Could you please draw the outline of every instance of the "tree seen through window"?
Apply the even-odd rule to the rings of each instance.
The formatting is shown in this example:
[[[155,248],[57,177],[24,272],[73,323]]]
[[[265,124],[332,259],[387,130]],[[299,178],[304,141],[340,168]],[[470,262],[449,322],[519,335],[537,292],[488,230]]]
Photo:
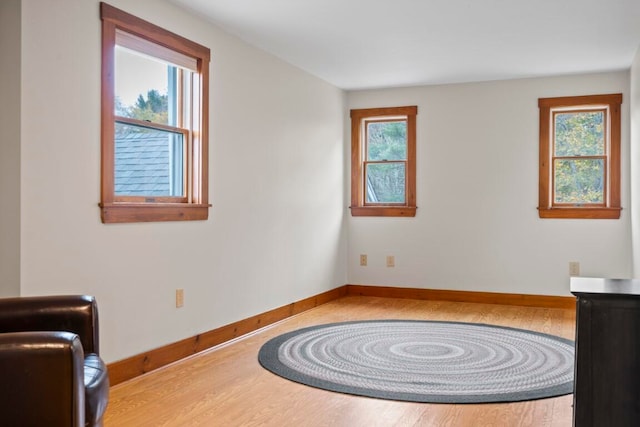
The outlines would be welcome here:
[[[606,152],[604,119],[605,115],[605,110],[592,111],[558,112],[554,114],[555,139],[554,150],[554,202],[560,204],[602,204],[605,200],[605,158]]]
[[[405,188],[407,149],[406,120],[398,121],[375,121],[367,122],[367,158],[365,163],[366,187],[366,202],[371,203],[405,203]]]

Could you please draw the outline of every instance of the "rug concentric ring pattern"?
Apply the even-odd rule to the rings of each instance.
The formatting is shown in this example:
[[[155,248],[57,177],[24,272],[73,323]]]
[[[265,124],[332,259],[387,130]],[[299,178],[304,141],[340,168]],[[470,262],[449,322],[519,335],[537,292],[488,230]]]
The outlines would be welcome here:
[[[530,400],[569,394],[573,391],[574,342],[557,336],[519,329],[481,324],[453,322],[394,320],[334,323],[306,328],[284,334],[270,340],[260,350],[258,358],[263,367],[284,378],[318,388],[345,393],[379,398],[419,402],[446,403],[474,403]]]

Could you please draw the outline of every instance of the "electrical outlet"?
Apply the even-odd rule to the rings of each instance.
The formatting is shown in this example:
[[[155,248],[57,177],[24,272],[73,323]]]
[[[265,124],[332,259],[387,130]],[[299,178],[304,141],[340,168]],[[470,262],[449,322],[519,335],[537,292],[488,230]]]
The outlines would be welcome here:
[[[573,261],[575,262],[569,262],[569,275],[572,276],[579,276],[580,274],[580,264],[581,263]]]
[[[182,289],[176,289],[175,298],[175,300],[176,308],[180,308],[183,307],[184,303],[184,290]]]
[[[360,266],[367,266],[367,255],[365,254],[361,254],[360,257]]]
[[[395,267],[395,257],[392,255],[390,255],[386,257],[386,266],[389,267]]]

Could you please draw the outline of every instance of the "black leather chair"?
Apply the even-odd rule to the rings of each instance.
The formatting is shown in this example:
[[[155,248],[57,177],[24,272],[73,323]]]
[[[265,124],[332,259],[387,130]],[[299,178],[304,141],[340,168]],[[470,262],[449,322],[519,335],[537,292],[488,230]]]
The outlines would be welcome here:
[[[45,296],[0,299],[0,426],[69,426],[73,427],[102,426],[104,413],[108,402],[109,384],[106,366],[99,356],[99,336],[97,304],[93,296]]]

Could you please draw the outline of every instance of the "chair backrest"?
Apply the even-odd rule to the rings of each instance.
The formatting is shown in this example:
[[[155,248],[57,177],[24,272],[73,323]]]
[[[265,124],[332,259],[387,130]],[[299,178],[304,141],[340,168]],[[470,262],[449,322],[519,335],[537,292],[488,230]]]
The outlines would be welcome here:
[[[45,296],[6,298],[0,299],[0,332],[55,331],[67,331],[79,335],[85,354],[92,353],[99,354],[99,333],[97,303],[94,297],[83,295],[69,295],[65,296]]]

